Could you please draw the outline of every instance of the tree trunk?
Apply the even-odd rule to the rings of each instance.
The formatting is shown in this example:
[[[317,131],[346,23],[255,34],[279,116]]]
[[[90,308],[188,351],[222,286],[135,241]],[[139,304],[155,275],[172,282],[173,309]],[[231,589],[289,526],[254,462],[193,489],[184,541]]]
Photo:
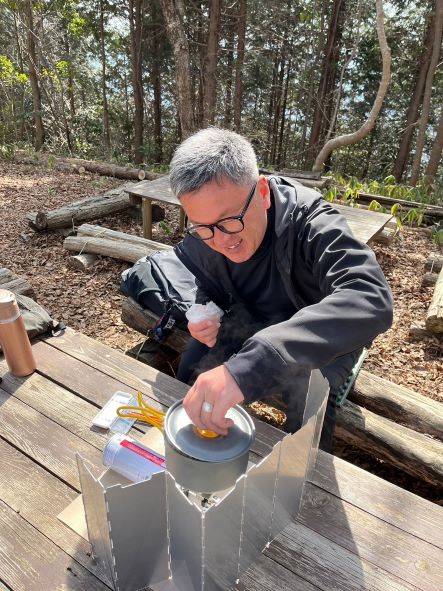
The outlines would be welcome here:
[[[275,104],[274,111],[272,119],[273,122],[272,127],[272,133],[270,157],[270,163],[275,165],[276,161],[276,153],[278,137],[278,125],[280,120],[280,116],[282,107],[283,93],[283,88],[285,69],[285,57],[283,56],[281,57],[278,79],[276,90]]]
[[[105,42],[104,19],[104,6],[103,0],[100,1],[99,37],[100,43],[100,53],[102,76],[101,80],[102,92],[103,125],[103,141],[106,155],[109,156],[111,145],[110,140],[109,117],[106,84],[106,63]]]
[[[425,175],[426,180],[430,183],[434,181],[441,158],[442,154],[443,146],[443,108],[440,113],[439,123],[437,129],[436,135],[433,144],[430,154],[429,162],[426,168]]]
[[[203,107],[203,127],[214,124],[216,103],[216,69],[219,44],[220,24],[220,0],[210,0],[209,7],[209,28],[206,47],[207,47],[204,72]]]
[[[75,117],[76,113],[75,105],[74,92],[74,85],[72,72],[73,70],[72,63],[72,59],[70,47],[69,36],[68,32],[66,31],[64,38],[66,57],[67,61],[69,65],[68,72],[68,84],[67,89],[70,108],[70,114],[71,118]]]
[[[132,77],[132,81],[134,101],[134,161],[136,164],[143,162],[143,97],[142,74],[142,52],[141,48],[142,36],[142,22],[143,0],[129,0],[129,18],[131,45]]]
[[[273,68],[273,72],[271,88],[269,94],[268,116],[267,133],[267,139],[265,161],[267,165],[272,162],[271,158],[272,144],[273,115],[275,110],[275,106],[277,98],[277,83],[279,68],[280,60],[278,55],[275,55]]]
[[[286,120],[286,113],[289,82],[291,71],[291,60],[289,60],[287,67],[286,76],[283,94],[283,97],[280,120],[280,127],[276,157],[277,166],[281,167],[283,164],[283,146],[284,132]]]
[[[345,9],[345,0],[334,0],[331,19],[329,25],[328,36],[324,56],[321,76],[315,104],[312,127],[310,137],[308,151],[308,161],[313,161],[325,136],[332,107],[332,98],[337,72],[337,65],[340,51],[340,47]]]
[[[411,183],[414,187],[418,181],[420,173],[420,168],[425,139],[426,129],[428,125],[431,101],[432,87],[434,77],[441,51],[441,46],[443,22],[443,0],[436,0],[436,8],[435,21],[432,56],[427,74],[423,97],[422,113],[420,119],[415,152],[412,166],[411,179]]]
[[[189,47],[182,20],[183,11],[182,0],[161,0],[164,19],[167,27],[168,35],[173,51],[176,69],[176,81],[177,89],[178,109],[182,140],[186,138],[193,133],[194,129],[193,112],[193,103],[191,99],[191,86],[190,82],[191,78],[189,52]]]
[[[427,18],[427,23],[423,40],[423,50],[421,54],[415,77],[414,91],[409,104],[406,116],[406,124],[402,134],[400,144],[394,165],[393,174],[395,176],[397,183],[400,183],[405,172],[410,151],[411,143],[418,117],[419,110],[422,100],[426,78],[432,53],[432,42],[434,35],[435,17],[432,5]]]
[[[162,114],[161,101],[162,97],[161,80],[161,70],[160,66],[162,57],[163,41],[163,29],[161,21],[161,13],[159,8],[158,0],[155,0],[152,4],[152,13],[153,23],[151,33],[151,45],[152,61],[151,76],[154,95],[154,127],[155,149],[154,157],[156,162],[160,163],[163,159],[162,130]]]
[[[232,89],[233,79],[234,57],[234,51],[233,47],[234,41],[234,24],[230,18],[227,25],[227,66],[226,89],[225,103],[224,124],[225,128],[230,128],[232,121]],[[257,103],[258,88],[257,90],[255,100],[255,106]]]
[[[235,84],[234,107],[234,127],[237,132],[240,132],[241,128],[241,115],[243,104],[243,68],[245,48],[246,23],[247,9],[247,0],[239,0],[238,5],[239,5],[238,14],[237,34],[238,38],[237,43],[237,54],[235,72]]]
[[[17,24],[17,16],[15,11],[13,11],[14,34],[17,47],[17,53],[20,70],[20,72],[24,72],[24,65],[21,44],[20,40],[20,36]],[[25,91],[23,86],[20,91],[20,125],[18,137],[19,141],[23,140],[25,132],[25,120],[24,116],[25,108]]]
[[[33,115],[35,126],[35,147],[36,151],[42,150],[45,134],[43,125],[42,114],[41,93],[39,83],[37,69],[37,57],[35,43],[35,38],[33,18],[33,9],[32,0],[25,0],[24,5],[25,19],[27,30],[27,41],[28,59],[29,77],[32,91],[34,112]]]
[[[390,68],[391,64],[391,53],[386,38],[384,24],[384,16],[382,0],[376,0],[377,20],[377,31],[380,48],[382,56],[383,69],[380,83],[375,100],[370,113],[365,123],[356,132],[339,136],[328,141],[317,156],[312,170],[318,172],[322,170],[324,163],[328,157],[335,149],[356,143],[367,135],[374,127],[390,82],[391,74]]]

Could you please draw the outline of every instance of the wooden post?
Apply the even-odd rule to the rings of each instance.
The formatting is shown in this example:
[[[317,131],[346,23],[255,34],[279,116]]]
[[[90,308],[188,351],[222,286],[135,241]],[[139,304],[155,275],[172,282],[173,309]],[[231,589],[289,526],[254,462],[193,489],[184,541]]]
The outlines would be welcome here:
[[[443,333],[443,268],[439,274],[435,287],[433,298],[429,307],[426,319],[426,329],[434,333]]]
[[[143,236],[148,239],[152,239],[152,205],[151,200],[146,198],[142,198],[142,209],[143,231]]]
[[[185,225],[185,213],[182,207],[180,205],[180,215],[179,230],[182,235],[184,233]]]

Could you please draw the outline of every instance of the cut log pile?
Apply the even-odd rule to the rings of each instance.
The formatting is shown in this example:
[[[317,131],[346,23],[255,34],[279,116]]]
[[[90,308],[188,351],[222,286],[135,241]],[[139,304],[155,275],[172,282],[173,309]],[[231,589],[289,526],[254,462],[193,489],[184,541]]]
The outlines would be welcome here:
[[[127,191],[134,186],[134,183],[127,183],[100,195],[88,197],[59,208],[54,210],[46,211],[31,212],[26,215],[31,228],[38,231],[61,228],[71,227],[77,223],[104,217],[127,210],[133,206],[129,199]],[[154,204],[153,209],[153,221],[159,221],[164,219],[164,210],[160,207]]]
[[[0,268],[0,289],[6,289],[13,292],[18,295],[24,295],[34,299],[36,299],[34,290],[27,280],[26,278],[13,274],[9,269],[5,268]]]
[[[154,241],[99,226],[87,224],[83,224],[78,228],[76,236],[68,236],[64,241],[64,246],[67,250],[76,252],[78,254],[91,254],[108,256],[117,259],[133,263],[144,256],[152,254],[160,250],[168,250],[172,248],[171,246],[162,244]]]

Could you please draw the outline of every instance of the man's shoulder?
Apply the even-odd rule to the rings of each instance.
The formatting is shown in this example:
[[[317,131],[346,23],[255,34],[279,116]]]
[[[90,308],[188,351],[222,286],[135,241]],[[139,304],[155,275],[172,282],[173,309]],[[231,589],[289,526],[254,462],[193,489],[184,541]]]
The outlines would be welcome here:
[[[319,192],[313,189],[304,186],[300,183],[292,178],[271,176],[269,181],[274,200],[275,208],[275,226],[277,235],[280,235],[288,226],[304,219],[309,213],[318,208],[322,208],[326,203]]]

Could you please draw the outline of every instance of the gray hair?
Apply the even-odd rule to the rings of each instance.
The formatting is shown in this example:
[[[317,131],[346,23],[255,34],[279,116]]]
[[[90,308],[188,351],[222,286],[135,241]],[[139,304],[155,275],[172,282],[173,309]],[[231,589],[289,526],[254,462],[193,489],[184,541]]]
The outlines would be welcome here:
[[[174,194],[178,197],[184,194],[198,190],[205,184],[214,180],[218,182],[227,179],[236,184],[245,186],[254,184],[258,178],[258,168],[256,155],[250,141],[233,131],[211,127],[199,131],[185,140],[176,150],[171,161],[170,172],[170,185]]]

